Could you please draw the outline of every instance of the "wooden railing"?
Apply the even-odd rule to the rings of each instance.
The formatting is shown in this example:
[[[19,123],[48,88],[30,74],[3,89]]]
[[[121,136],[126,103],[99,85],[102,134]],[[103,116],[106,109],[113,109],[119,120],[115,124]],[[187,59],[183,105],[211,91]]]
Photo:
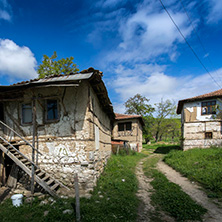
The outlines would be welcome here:
[[[30,143],[23,137],[18,133],[10,127],[4,123],[5,122],[0,121],[0,125],[2,125],[12,132],[16,135],[23,141],[38,153],[41,155],[43,154],[40,152]]]

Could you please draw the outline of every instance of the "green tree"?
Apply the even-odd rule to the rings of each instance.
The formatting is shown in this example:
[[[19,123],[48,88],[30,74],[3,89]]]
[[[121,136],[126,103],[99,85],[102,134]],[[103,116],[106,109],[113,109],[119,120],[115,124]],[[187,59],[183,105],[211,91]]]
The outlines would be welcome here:
[[[129,114],[142,115],[140,116],[144,117],[150,114],[154,111],[154,109],[149,103],[148,105],[149,99],[146,98],[139,94],[137,94],[133,97],[131,97],[124,103],[126,110],[125,114]]]
[[[153,136],[151,135],[150,126],[151,123],[152,125],[153,119],[152,113],[154,112],[154,108],[149,104],[149,99],[146,98],[139,94],[137,94],[133,97],[131,97],[125,102],[126,114],[130,114],[141,115],[144,121],[145,125],[143,128],[143,136],[147,143],[151,138]]]
[[[56,60],[57,56],[57,54],[55,51],[51,57],[50,57],[46,55],[43,55],[43,59],[42,64],[39,65],[37,69],[37,73],[39,74],[39,78],[43,78],[47,76],[54,75],[67,74],[74,73],[78,71],[79,71],[76,64],[73,62],[74,58],[75,57],[63,58],[59,60]]]
[[[166,119],[172,116],[175,116],[175,112],[176,108],[175,104],[172,101],[168,100],[164,101],[162,98],[161,101],[162,102],[155,104],[156,109],[155,107],[156,117],[153,126],[153,132],[155,132],[155,140],[156,142],[163,137],[162,136],[163,132],[166,131],[166,127],[167,127],[166,123],[167,123]]]

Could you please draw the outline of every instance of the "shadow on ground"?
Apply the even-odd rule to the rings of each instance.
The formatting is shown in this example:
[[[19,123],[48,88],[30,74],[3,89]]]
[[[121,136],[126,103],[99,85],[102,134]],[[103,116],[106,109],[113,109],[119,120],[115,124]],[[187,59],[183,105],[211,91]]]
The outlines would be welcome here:
[[[181,147],[174,145],[176,146],[171,146],[173,145],[169,146],[161,146],[157,148],[154,152],[155,153],[163,154],[167,154],[172,150],[182,150]]]

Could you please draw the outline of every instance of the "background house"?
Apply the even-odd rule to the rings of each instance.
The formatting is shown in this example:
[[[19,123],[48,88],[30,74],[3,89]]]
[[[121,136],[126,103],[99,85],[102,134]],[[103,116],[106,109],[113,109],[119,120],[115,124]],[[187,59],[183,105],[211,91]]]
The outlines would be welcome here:
[[[213,92],[191,98],[185,99],[178,102],[177,110],[177,114],[181,114],[181,121],[182,125],[181,128],[183,140],[182,143],[182,148],[185,150],[196,147],[206,148],[212,145],[221,145],[222,141],[221,133],[222,133],[221,123],[221,119],[216,119],[216,106],[222,107],[222,90],[218,90]]]
[[[115,120],[113,128],[113,139],[116,140],[128,141],[129,144],[131,148],[132,149],[136,151],[141,152],[142,148],[142,128],[144,125],[144,123],[141,116],[139,115],[131,115],[121,114],[115,113]]]
[[[111,129],[114,118],[113,109],[105,86],[102,80],[102,72],[90,68],[79,73],[67,75],[56,76],[52,76],[41,79],[37,79],[19,83],[9,86],[0,86],[0,119],[11,128],[6,127],[1,124],[1,135],[11,144],[15,144],[19,151],[31,160],[32,158],[32,149],[26,144],[20,143],[21,139],[10,128],[17,132],[28,141],[33,144],[33,137],[36,149],[41,153],[36,156],[35,161],[36,165],[43,169],[61,183],[71,189],[70,193],[74,194],[74,173],[78,173],[81,193],[83,194],[93,189],[97,179],[101,173],[106,162],[111,153]],[[9,161],[9,155],[16,155],[11,152],[4,154],[0,151],[0,159],[4,159],[4,165],[6,169],[0,169],[0,180],[6,180],[10,170],[11,161]],[[41,173],[36,173],[36,177],[40,179],[44,177],[44,184],[50,184],[50,177]],[[1,142],[0,150],[4,151],[4,141]],[[19,163],[23,161],[17,158]]]

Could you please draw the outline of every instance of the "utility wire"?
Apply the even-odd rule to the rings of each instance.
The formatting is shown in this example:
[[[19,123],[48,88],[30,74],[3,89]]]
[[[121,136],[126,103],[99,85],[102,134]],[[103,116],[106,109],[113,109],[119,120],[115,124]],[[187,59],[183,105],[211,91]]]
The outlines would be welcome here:
[[[190,16],[189,15],[184,4],[183,4],[182,0],[179,0],[187,16],[192,27],[201,46],[205,55],[209,54],[208,53],[205,47],[204,46],[203,42],[202,42],[200,37],[195,26],[194,26]],[[215,66],[214,66],[212,61],[208,55],[207,58],[212,67],[215,71],[215,72],[220,80],[221,83],[221,78],[216,69]]]
[[[162,1],[163,0],[159,0],[163,8],[166,12],[177,29],[180,34],[183,38],[186,43],[193,53],[197,59],[203,67],[205,70],[210,76],[215,83],[220,89],[222,88],[213,77],[206,67],[198,56],[197,54],[186,39],[185,37],[178,26],[177,25],[167,9],[166,8]]]

